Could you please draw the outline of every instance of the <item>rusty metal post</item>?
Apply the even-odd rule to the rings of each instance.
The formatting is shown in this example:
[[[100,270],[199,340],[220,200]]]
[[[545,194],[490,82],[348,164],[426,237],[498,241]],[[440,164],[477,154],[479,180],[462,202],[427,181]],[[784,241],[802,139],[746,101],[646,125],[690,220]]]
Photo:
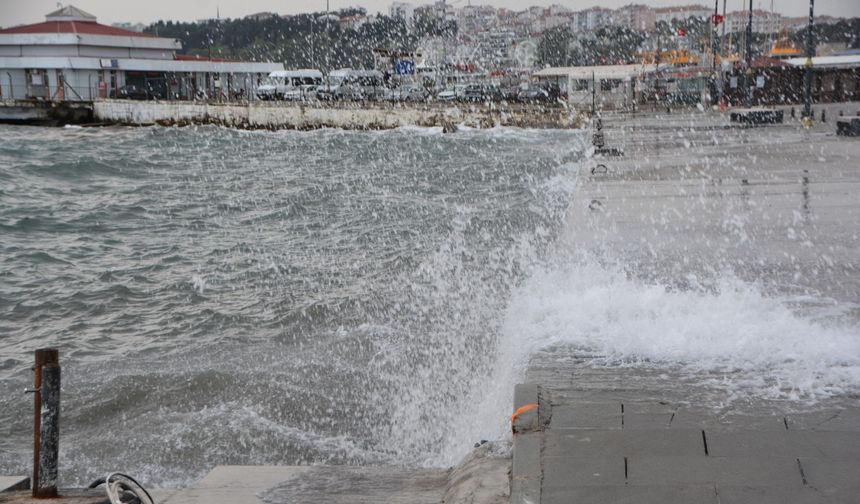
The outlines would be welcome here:
[[[34,383],[34,433],[33,486],[32,495],[36,498],[49,498],[57,496],[59,432],[60,394],[60,371],[58,350],[49,348],[35,350]]]

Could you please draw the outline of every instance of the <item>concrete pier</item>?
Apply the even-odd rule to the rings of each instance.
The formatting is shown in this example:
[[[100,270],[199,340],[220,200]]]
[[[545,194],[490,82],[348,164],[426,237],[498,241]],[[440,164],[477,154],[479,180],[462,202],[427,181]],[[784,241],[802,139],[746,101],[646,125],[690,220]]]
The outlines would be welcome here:
[[[0,476],[0,493],[5,492],[28,490],[30,487],[30,478],[26,476]]]
[[[657,376],[641,376],[638,371],[588,368],[590,356],[569,348],[554,348],[534,358],[528,380],[548,384],[536,388],[548,404],[537,413],[551,419],[543,429],[515,436],[512,503],[600,503],[615,502],[658,503],[855,503],[860,493],[860,407],[828,407],[815,412],[793,413],[768,406],[753,412],[715,411],[695,405],[661,389]],[[535,482],[532,486],[516,486],[517,479],[531,476]],[[609,381],[616,385],[611,388],[604,386]]]
[[[503,504],[509,502],[509,482],[510,460],[506,454],[496,452],[498,447],[490,443],[478,447],[456,468],[415,468],[368,466],[219,466],[212,470],[206,477],[191,488],[150,492],[158,504],[307,504],[323,502],[334,504],[441,504]]]
[[[444,102],[396,104],[380,102],[312,102],[302,103],[280,102],[227,103],[167,102],[116,100],[99,100],[94,103],[94,119],[99,122],[114,124],[141,125],[159,124],[164,125],[211,124],[246,129],[316,129],[325,127],[363,130],[388,129],[406,126],[441,127],[462,124],[468,127],[483,128],[498,126],[510,126],[544,128],[566,128],[579,127],[582,121],[577,113],[559,105],[529,104],[514,104],[510,105],[453,103]]]
[[[561,343],[532,355],[524,385],[517,386],[513,410],[533,403],[539,406],[514,422],[512,503],[694,503],[698,504],[827,503],[860,503],[860,407],[855,396],[823,397],[809,404],[795,400],[733,397],[720,386],[734,371],[691,373],[680,365],[639,363],[605,364],[603,355]],[[834,126],[820,123],[807,130],[797,121],[757,128],[733,127],[725,115],[701,114],[665,117],[646,115],[605,117],[606,144],[624,149],[623,159],[595,159],[583,166],[568,220],[572,243],[608,261],[616,258],[641,282],[657,281],[685,290],[685,271],[729,271],[776,294],[807,292],[851,304],[860,299],[860,276],[855,271],[860,215],[860,142],[836,136]],[[773,379],[762,370],[761,382]],[[843,104],[850,111],[858,104]]]
[[[93,119],[93,108],[91,102],[57,102],[26,100],[0,100],[0,123],[60,126],[67,124],[91,123]]]

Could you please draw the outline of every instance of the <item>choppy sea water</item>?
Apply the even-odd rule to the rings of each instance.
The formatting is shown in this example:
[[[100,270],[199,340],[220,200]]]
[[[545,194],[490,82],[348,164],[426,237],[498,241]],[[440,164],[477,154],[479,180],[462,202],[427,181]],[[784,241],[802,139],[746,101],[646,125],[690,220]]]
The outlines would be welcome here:
[[[722,278],[715,288],[681,290],[632,276],[605,261],[583,256],[565,229],[588,139],[582,132],[499,129],[445,135],[436,129],[403,129],[385,132],[244,132],[218,128],[56,129],[0,127],[0,450],[0,473],[26,473],[31,446],[32,397],[21,393],[29,384],[33,348],[59,346],[64,373],[61,475],[66,483],[85,483],[109,470],[123,470],[154,486],[185,485],[218,464],[380,464],[444,466],[458,462],[478,440],[504,437],[514,384],[521,380],[530,353],[563,342],[623,360],[645,359],[675,369],[716,369],[740,375],[748,394],[774,396],[773,385],[750,379],[763,369],[780,377],[778,391],[810,397],[856,393],[860,385],[857,321],[826,325],[740,279]],[[792,352],[772,351],[787,334]],[[802,340],[809,331],[819,334],[816,344]]]

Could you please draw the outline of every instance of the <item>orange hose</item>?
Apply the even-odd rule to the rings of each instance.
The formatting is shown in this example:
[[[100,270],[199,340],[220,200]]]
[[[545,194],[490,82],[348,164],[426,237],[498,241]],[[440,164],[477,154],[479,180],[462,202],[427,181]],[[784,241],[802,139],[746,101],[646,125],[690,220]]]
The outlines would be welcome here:
[[[531,403],[533,404],[528,404],[521,407],[516,410],[512,415],[510,420],[513,425],[516,419],[520,414],[524,413],[533,409],[538,409],[538,404]]]

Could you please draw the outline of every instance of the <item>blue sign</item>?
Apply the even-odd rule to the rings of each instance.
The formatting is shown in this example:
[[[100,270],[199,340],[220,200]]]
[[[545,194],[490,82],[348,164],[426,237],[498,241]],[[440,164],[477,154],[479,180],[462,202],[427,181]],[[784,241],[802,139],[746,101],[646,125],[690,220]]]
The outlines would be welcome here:
[[[395,62],[395,73],[398,75],[407,75],[414,74],[414,65],[413,61],[409,60],[399,60]]]

